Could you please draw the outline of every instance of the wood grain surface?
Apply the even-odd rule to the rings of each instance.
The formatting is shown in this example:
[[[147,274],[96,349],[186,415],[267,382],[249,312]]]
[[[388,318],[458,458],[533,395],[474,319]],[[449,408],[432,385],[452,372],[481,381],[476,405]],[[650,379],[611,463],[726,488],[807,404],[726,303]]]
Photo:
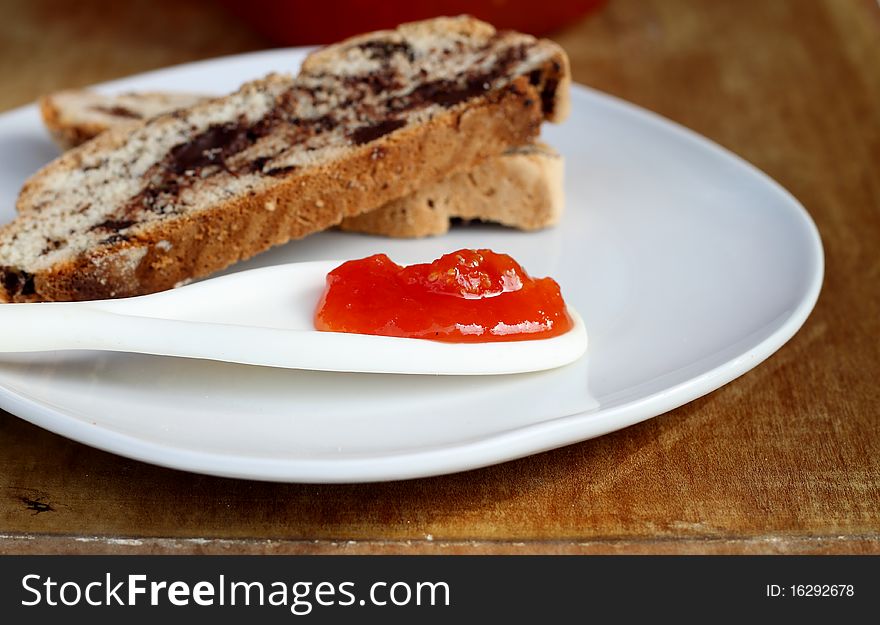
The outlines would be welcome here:
[[[604,9],[554,36],[569,52],[576,80],[642,105],[710,137],[763,169],[803,202],[820,228],[826,255],[826,280],[817,307],[800,332],[764,364],[720,390],[663,416],[604,437],[494,467],[437,478],[367,485],[283,485],[206,477],[156,467],[104,453],[56,436],[7,414],[0,414],[0,553],[880,553],[880,125],[880,10],[874,0],[781,1],[611,0]],[[0,24],[0,109],[25,104],[47,90],[91,83],[165,65],[269,46],[208,3],[185,1],[105,3],[55,2],[3,2]]]

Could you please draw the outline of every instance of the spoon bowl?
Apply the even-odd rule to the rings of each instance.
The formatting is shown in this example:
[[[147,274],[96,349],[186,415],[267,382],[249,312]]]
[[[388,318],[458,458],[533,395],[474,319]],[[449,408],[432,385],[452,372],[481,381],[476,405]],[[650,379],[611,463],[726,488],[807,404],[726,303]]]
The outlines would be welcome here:
[[[77,302],[7,304],[0,306],[0,353],[63,350],[91,350],[125,352],[204,359],[283,368],[346,372],[451,375],[495,375],[545,370],[569,364],[584,355],[588,340],[581,316],[568,307],[575,326],[568,332],[554,338],[482,343],[448,343],[418,339],[316,331],[312,319],[328,273],[344,261],[314,261],[254,269],[207,280],[163,292],[124,299]]]

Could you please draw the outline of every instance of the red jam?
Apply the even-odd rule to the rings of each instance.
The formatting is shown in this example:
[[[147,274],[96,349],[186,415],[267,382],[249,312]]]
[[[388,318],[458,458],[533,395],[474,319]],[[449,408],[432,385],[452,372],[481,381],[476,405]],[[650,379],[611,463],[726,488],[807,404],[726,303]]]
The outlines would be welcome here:
[[[431,263],[401,267],[383,254],[346,262],[328,274],[326,288],[314,317],[317,330],[437,340],[448,342],[480,342],[543,339],[563,334],[573,327],[557,283],[551,278],[533,279],[510,256],[486,250],[463,249],[446,255]]]

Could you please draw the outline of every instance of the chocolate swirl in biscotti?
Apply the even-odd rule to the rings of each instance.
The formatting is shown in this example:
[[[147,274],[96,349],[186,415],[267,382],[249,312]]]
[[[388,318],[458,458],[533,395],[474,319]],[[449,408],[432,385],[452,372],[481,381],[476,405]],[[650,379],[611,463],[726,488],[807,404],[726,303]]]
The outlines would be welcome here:
[[[207,99],[206,95],[181,92],[148,92],[109,94],[86,90],[64,90],[41,97],[39,103],[41,116],[53,139],[63,149],[70,149],[92,138],[110,127],[145,119],[181,108],[188,107]]]
[[[10,301],[81,299],[135,295],[168,288],[180,282],[205,275],[276,245],[323,229],[443,179],[537,136],[540,121],[562,119],[566,110],[567,60],[557,45],[517,33],[497,31],[482,22],[464,17],[429,20],[357,37],[311,54],[296,78],[276,74],[247,84],[231,95],[110,130],[48,165],[27,182],[18,200],[19,218],[0,230],[0,298]]]

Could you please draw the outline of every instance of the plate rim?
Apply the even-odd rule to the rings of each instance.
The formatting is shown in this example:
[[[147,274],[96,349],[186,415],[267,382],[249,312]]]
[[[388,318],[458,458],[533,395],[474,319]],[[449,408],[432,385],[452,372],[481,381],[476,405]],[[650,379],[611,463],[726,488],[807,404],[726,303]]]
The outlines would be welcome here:
[[[783,186],[751,163],[703,135],[672,120],[613,95],[574,82],[571,91],[609,108],[619,109],[656,127],[669,131],[756,177],[779,198],[779,206],[797,216],[805,231],[811,263],[807,287],[785,320],[768,336],[719,365],[679,383],[619,405],[577,412],[467,441],[395,453],[365,454],[343,458],[300,459],[266,458],[204,451],[161,444],[88,423],[0,384],[0,407],[12,414],[46,430],[94,448],[158,466],[220,477],[277,482],[308,483],[360,483],[422,478],[481,468],[595,438],[663,414],[716,390],[760,364],[792,338],[809,317],[819,297],[824,279],[824,251],[818,228],[806,208]],[[170,66],[94,85],[90,88],[105,90],[120,87],[127,82],[153,78],[162,74],[235,60],[282,54],[306,54],[312,47],[271,49],[224,56]],[[37,111],[34,103],[0,113],[0,118]]]

